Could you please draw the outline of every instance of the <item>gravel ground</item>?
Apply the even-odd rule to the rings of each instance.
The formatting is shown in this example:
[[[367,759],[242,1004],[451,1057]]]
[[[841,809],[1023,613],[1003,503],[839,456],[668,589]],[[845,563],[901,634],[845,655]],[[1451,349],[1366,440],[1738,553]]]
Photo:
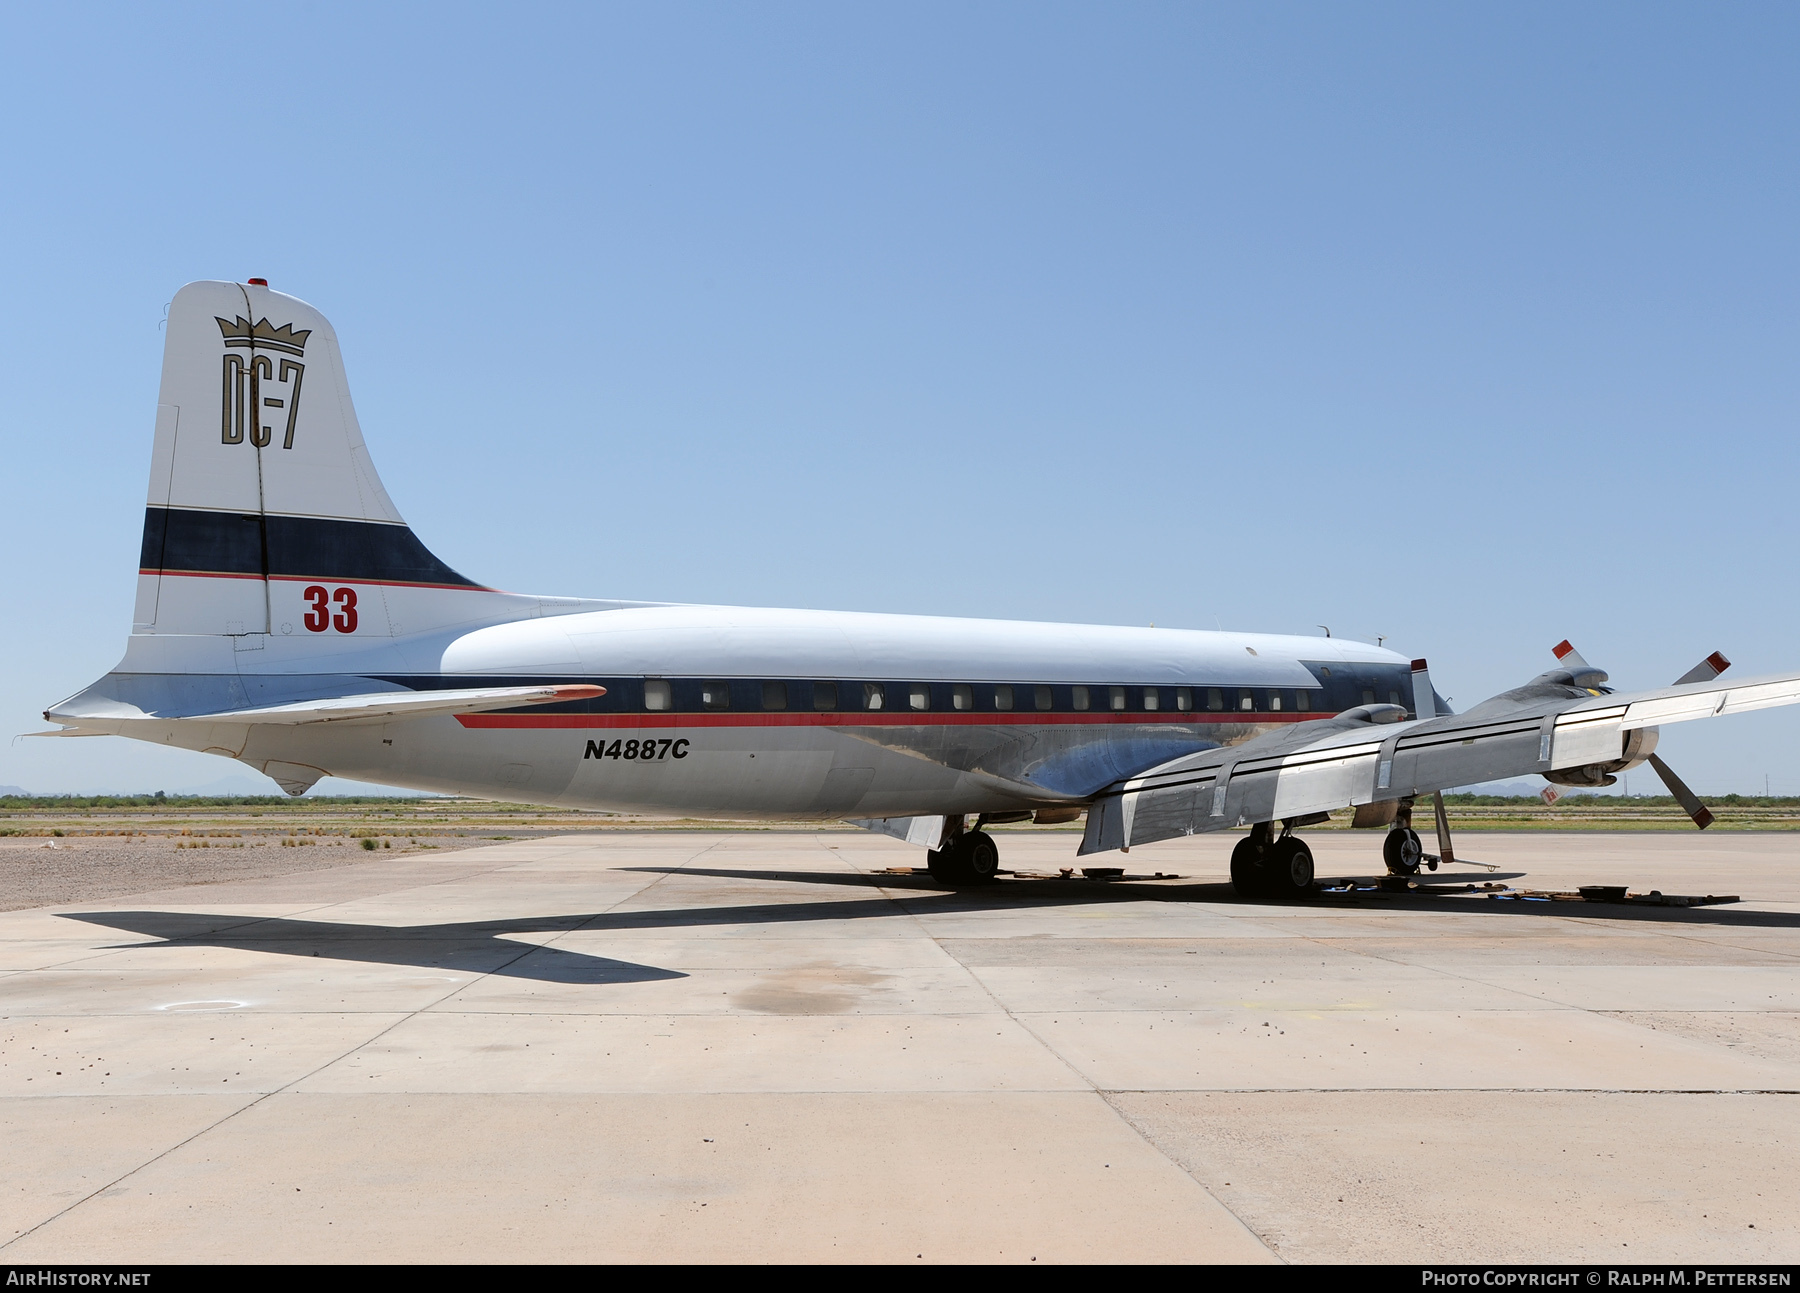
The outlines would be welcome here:
[[[297,845],[291,836],[266,835],[217,838],[186,838],[168,835],[89,836],[0,838],[0,911],[109,899],[146,890],[277,876],[295,872],[351,865],[434,849],[447,852],[489,844],[492,838],[475,835],[388,837],[386,847],[364,850],[361,839],[324,836]],[[536,834],[524,831],[514,838]]]

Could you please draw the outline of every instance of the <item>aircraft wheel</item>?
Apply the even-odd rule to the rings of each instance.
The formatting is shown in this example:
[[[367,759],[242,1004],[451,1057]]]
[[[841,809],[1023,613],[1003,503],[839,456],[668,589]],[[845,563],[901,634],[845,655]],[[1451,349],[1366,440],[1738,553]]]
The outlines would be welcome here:
[[[1266,894],[1266,870],[1264,865],[1266,848],[1252,836],[1247,836],[1238,842],[1231,855],[1230,869],[1233,886],[1240,897],[1260,897]]]
[[[963,833],[947,843],[943,849],[932,851],[928,857],[928,868],[935,879],[949,885],[984,885],[996,882],[998,869],[998,849],[991,837],[981,830]]]
[[[1266,869],[1274,893],[1278,896],[1292,898],[1311,896],[1315,873],[1314,862],[1308,845],[1301,839],[1291,836],[1276,842],[1270,849]]]
[[[1383,846],[1383,858],[1389,873],[1397,875],[1411,875],[1418,872],[1423,856],[1423,847],[1418,833],[1410,827],[1399,827],[1388,833]]]
[[[963,835],[959,841],[968,878],[966,882],[976,884],[994,884],[998,878],[998,849],[991,836],[984,831],[977,830]]]

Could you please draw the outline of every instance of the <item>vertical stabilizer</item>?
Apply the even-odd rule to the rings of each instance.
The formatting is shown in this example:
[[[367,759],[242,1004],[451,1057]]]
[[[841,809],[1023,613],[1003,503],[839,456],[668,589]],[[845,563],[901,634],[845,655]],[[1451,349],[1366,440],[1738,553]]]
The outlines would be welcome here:
[[[308,304],[257,283],[197,282],[180,289],[170,307],[133,633],[233,636],[344,634],[379,637],[469,618],[466,607],[427,607],[404,590],[475,590],[477,586],[443,564],[416,539],[390,500],[369,457],[352,405],[337,339],[329,322]],[[394,600],[407,604],[404,630],[389,611]]]

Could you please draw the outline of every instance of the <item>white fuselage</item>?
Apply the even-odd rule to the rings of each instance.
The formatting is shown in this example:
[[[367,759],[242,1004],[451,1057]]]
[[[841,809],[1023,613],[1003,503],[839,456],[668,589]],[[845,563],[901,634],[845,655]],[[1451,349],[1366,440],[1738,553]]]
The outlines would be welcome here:
[[[267,705],[355,690],[422,689],[528,681],[597,682],[608,694],[589,703],[389,722],[299,727],[169,727],[155,738],[232,755],[259,767],[275,762],[412,788],[617,811],[701,816],[874,817],[1013,811],[1079,802],[1102,784],[1184,751],[1240,742],[1280,725],[1319,718],[1368,699],[1399,699],[1408,662],[1392,652],[1342,639],[854,613],[658,605],[556,614],[552,603],[535,603],[553,613],[461,630],[374,639],[261,635],[249,650],[241,639],[139,636],[113,678],[137,679],[138,691],[120,697],[143,719],[168,710],[157,655],[180,655],[183,691],[210,675],[237,705]],[[195,649],[211,650],[218,666],[196,670]]]

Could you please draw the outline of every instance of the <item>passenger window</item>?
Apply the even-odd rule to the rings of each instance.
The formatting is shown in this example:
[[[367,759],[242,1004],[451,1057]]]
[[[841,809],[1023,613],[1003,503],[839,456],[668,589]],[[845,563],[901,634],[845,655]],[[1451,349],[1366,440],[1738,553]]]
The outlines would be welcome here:
[[[1109,698],[1109,706],[1112,710],[1121,711],[1125,709],[1126,699],[1126,689],[1122,686],[1112,686],[1108,688]]]
[[[909,686],[909,705],[912,710],[921,711],[930,709],[931,703],[929,685],[922,683],[914,683]]]
[[[1401,703],[1400,695],[1398,691],[1390,691],[1389,696],[1389,703],[1397,705]]]
[[[815,682],[813,688],[813,709],[820,711],[829,711],[838,709],[838,690],[835,682]]]
[[[1240,692],[1239,707],[1240,711],[1252,711],[1254,708],[1254,701],[1252,693],[1247,689]]]
[[[883,708],[884,700],[884,691],[882,685],[877,683],[864,683],[863,688],[863,694],[864,708],[868,710],[879,710]]]
[[[1221,711],[1224,707],[1224,703],[1222,690],[1218,688],[1207,688],[1206,693],[1206,706],[1209,711]]]
[[[952,687],[952,699],[953,709],[959,711],[966,711],[972,709],[972,686],[965,684],[957,684]]]
[[[1282,708],[1282,700],[1280,692],[1272,689],[1269,695],[1269,706],[1272,711],[1280,711]]]
[[[788,702],[786,682],[781,681],[765,681],[762,685],[762,707],[766,710],[786,710]]]
[[[710,709],[729,709],[730,702],[729,683],[722,681],[702,682],[702,702],[704,707]]]
[[[995,709],[1001,711],[1009,711],[1013,709],[1014,699],[1012,686],[1001,684],[994,687],[994,701]]]
[[[1375,703],[1375,692],[1371,689],[1364,689],[1362,692],[1362,703],[1366,705]]]
[[[1175,706],[1178,711],[1187,712],[1193,710],[1192,688],[1178,687],[1175,694]]]
[[[1309,692],[1305,689],[1301,689],[1296,692],[1296,702],[1295,707],[1298,712],[1307,712],[1310,708],[1310,697]]]
[[[1051,709],[1053,704],[1053,695],[1051,687],[1043,685],[1034,687],[1034,698],[1035,708],[1040,711],[1047,711]]]
[[[1160,707],[1160,689],[1153,687],[1145,687],[1143,691],[1143,708],[1147,711],[1157,711]]]
[[[644,708],[650,711],[667,711],[672,708],[671,685],[667,680],[646,680],[644,687]]]
[[[1078,686],[1072,687],[1072,700],[1073,708],[1078,711],[1085,711],[1089,709],[1090,705],[1089,689],[1085,686]]]

